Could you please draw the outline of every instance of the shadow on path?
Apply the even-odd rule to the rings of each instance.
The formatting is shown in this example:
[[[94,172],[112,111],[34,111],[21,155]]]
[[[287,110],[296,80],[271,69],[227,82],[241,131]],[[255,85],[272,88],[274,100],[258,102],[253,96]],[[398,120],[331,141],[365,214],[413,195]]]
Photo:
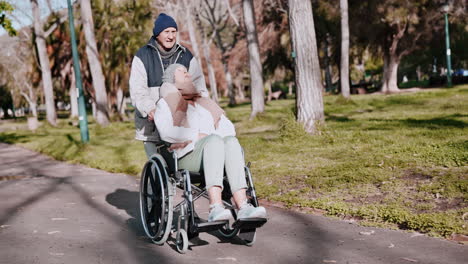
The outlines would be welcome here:
[[[132,217],[127,220],[128,227],[138,236],[146,236],[145,232],[141,223],[140,217],[139,204],[139,193],[137,192],[131,191],[124,189],[119,188],[113,192],[106,195],[106,202],[114,206],[118,209],[125,210],[128,215]]]

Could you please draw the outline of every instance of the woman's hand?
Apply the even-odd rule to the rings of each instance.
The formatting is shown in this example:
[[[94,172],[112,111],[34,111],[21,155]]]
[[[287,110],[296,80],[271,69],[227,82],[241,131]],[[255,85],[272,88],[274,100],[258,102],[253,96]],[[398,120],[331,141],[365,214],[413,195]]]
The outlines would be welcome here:
[[[148,113],[148,117],[147,117],[149,121],[153,121],[154,119],[155,109],[153,110]]]
[[[176,149],[180,149],[186,147],[189,143],[193,142],[190,140],[188,141],[187,141],[180,143],[172,143],[170,147],[168,148],[170,152],[171,151],[172,151]]]

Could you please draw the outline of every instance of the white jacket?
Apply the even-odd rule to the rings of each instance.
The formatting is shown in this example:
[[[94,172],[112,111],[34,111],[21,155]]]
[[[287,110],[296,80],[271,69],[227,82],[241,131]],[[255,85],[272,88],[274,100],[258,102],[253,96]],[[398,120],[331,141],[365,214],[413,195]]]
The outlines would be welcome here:
[[[235,128],[231,121],[224,115],[222,114],[217,128],[215,128],[213,119],[211,113],[199,104],[195,103],[195,106],[188,104],[187,114],[187,118],[190,128],[174,126],[171,111],[166,101],[161,97],[156,106],[156,111],[154,120],[159,133],[162,140],[171,143],[179,143],[188,141],[192,141],[185,148],[176,150],[178,157],[182,157],[194,149],[195,144],[199,140],[198,137],[200,133],[206,134],[208,135],[215,134],[223,137],[236,135]]]

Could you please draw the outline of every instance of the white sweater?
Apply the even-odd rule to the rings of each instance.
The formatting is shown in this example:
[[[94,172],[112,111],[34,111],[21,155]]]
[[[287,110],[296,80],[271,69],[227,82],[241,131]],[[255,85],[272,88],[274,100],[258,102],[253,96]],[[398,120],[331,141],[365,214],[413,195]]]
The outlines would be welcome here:
[[[188,128],[176,126],[173,125],[173,118],[169,107],[166,101],[162,98],[157,102],[154,121],[162,140],[171,143],[180,143],[191,140],[191,143],[182,149],[177,149],[176,152],[179,158],[185,155],[194,149],[195,143],[199,140],[198,137],[200,133],[209,135],[214,134],[223,137],[236,135],[235,128],[231,121],[224,115],[222,115],[217,128],[214,127],[214,121],[210,112],[200,105],[195,102],[195,106],[188,104],[187,115],[187,119],[190,127]]]

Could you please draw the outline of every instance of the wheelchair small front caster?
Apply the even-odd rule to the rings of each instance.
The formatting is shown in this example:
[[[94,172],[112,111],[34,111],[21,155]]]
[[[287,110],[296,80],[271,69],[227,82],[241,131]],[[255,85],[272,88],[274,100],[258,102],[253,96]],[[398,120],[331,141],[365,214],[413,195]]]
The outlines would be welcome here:
[[[238,234],[239,230],[238,228],[233,228],[227,224],[226,225],[218,230],[219,233],[225,238],[230,239],[234,237]]]
[[[185,254],[188,248],[188,242],[189,244],[187,232],[183,229],[181,229],[177,232],[176,239],[176,243],[177,251],[182,254]]]
[[[253,246],[253,245],[256,241],[256,233],[253,233],[255,234],[251,237],[243,241],[247,244],[246,245],[250,247]]]
[[[238,236],[245,242],[248,247],[253,246],[256,240],[256,229],[248,229],[246,230],[240,230],[239,234]]]

